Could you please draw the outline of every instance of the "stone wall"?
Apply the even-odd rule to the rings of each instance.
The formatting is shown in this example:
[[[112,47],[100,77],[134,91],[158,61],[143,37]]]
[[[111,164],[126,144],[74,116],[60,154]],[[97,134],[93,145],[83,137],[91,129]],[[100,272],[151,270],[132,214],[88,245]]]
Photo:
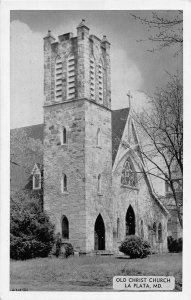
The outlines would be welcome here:
[[[69,221],[69,240],[74,246],[84,251],[94,250],[94,229],[95,221],[99,213],[103,216],[106,229],[106,248],[112,250],[112,212],[111,189],[111,176],[112,170],[111,163],[111,113],[109,109],[111,105],[111,89],[109,43],[105,37],[102,41],[93,35],[89,35],[89,29],[82,21],[77,28],[77,36],[73,37],[72,33],[65,34],[58,36],[58,42],[52,37],[50,31],[44,39],[44,92],[45,96],[44,117],[44,174],[45,178],[44,193],[44,198],[45,208],[56,226],[56,231],[60,233],[62,216],[65,215]],[[75,95],[74,99],[67,99],[67,61],[70,54],[74,54],[75,84]],[[55,68],[56,60],[58,55],[62,63],[62,97],[58,100],[55,96]],[[93,54],[95,61],[95,100],[90,101],[90,58]],[[103,104],[99,100],[99,64],[101,58],[103,65]],[[68,187],[68,191],[64,193],[61,192],[61,183],[62,171],[67,175]],[[66,145],[60,145],[60,133],[64,125],[67,131],[67,141]],[[102,147],[96,147],[96,136],[98,127],[101,130]],[[102,195],[98,195],[97,190],[97,186],[98,174],[101,174],[102,188]]]
[[[120,220],[120,233],[119,237],[114,239],[114,246],[117,251],[118,242],[124,239],[126,234],[126,215],[129,205],[131,205],[134,211],[136,224],[135,227],[135,234],[141,236],[141,221],[143,221],[144,238],[149,241],[152,245],[153,250],[159,252],[167,252],[167,219],[162,210],[156,202],[156,201],[150,194],[142,172],[138,167],[136,161],[135,162],[130,154],[130,156],[133,163],[136,171],[138,175],[138,182],[136,188],[132,187],[124,187],[121,183],[121,178],[123,166],[126,160],[129,156],[128,152],[121,161],[118,166],[115,170],[113,174],[112,183],[112,189],[114,208],[114,220],[113,224],[114,228],[113,230],[116,234],[117,230],[117,218],[121,219]],[[153,223],[155,222],[158,229],[158,223],[161,223],[163,232],[162,237],[162,243],[158,243],[157,239],[157,235],[153,231]]]
[[[112,240],[112,225],[113,217],[111,188],[112,182],[112,166],[111,143],[111,111],[88,101],[86,101],[85,106],[86,110],[85,119],[86,123],[85,134],[85,170],[86,182],[85,186],[86,196],[86,225],[87,251],[94,250],[94,228],[96,219],[100,213],[105,223],[105,246],[106,250],[112,250],[113,243]],[[98,127],[101,131],[101,141],[100,146],[97,146],[97,135]],[[98,193],[98,175],[101,174],[101,193]]]
[[[44,206],[54,224],[56,225],[56,232],[61,232],[61,224],[62,216],[64,215],[68,218],[69,224],[69,240],[73,245],[85,250],[86,227],[85,218],[85,104],[83,100],[44,107],[44,119],[45,123],[44,132]],[[67,144],[61,145],[60,133],[63,125],[65,126],[67,133]],[[62,171],[67,175],[67,191],[62,194],[61,185]]]
[[[45,107],[44,112],[45,123],[44,132],[44,198],[45,210],[47,211],[56,227],[56,232],[61,232],[61,223],[63,214],[67,217],[69,222],[69,241],[76,247],[83,251],[90,251],[94,250],[94,228],[97,215],[101,214],[105,224],[106,240],[106,250],[112,250],[112,208],[111,185],[112,164],[111,157],[111,111],[104,108],[97,104],[84,99],[57,104]],[[67,175],[68,191],[63,193],[61,191],[61,184],[62,172]],[[60,134],[64,125],[67,131],[67,144],[61,145]],[[99,127],[101,130],[101,145],[97,147],[97,131]],[[98,195],[98,175],[101,174],[101,193]]]

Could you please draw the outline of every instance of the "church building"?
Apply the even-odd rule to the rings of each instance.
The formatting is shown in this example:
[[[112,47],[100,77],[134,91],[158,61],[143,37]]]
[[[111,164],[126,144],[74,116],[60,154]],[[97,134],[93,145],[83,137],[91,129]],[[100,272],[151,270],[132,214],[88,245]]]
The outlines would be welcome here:
[[[77,37],[70,33],[60,35],[57,42],[49,30],[44,40],[44,125],[31,126],[31,133],[37,132],[38,137],[43,141],[43,147],[44,151],[42,159],[43,172],[36,161],[31,169],[33,189],[42,190],[43,196],[43,207],[50,217],[50,219],[55,226],[56,233],[60,232],[63,242],[70,242],[76,250],[86,253],[99,250],[113,252],[117,251],[120,243],[127,235],[138,235],[151,243],[153,251],[160,252],[167,252],[167,231],[168,211],[155,194],[148,174],[146,164],[141,154],[141,147],[136,127],[131,116],[130,108],[111,110],[111,79],[110,56],[110,44],[105,35],[101,40],[91,33],[83,19],[77,28]],[[41,185],[41,176],[43,176],[43,189]],[[32,133],[31,138],[35,138]]]

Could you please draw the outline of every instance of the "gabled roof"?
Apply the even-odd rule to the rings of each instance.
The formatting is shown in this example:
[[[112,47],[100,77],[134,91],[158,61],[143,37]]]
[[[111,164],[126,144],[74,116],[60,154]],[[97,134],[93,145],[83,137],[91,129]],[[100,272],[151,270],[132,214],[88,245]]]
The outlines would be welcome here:
[[[28,136],[35,139],[40,139],[43,143],[43,134],[44,124],[36,124],[38,125],[34,125],[21,128],[24,129]],[[20,129],[19,127],[18,129]]]
[[[112,113],[112,163],[114,163],[117,152],[119,147],[124,130],[127,120],[129,113],[129,108],[123,108],[125,109],[113,110]]]
[[[113,110],[112,113],[112,162],[114,162],[119,146],[123,133],[126,123],[129,112],[129,108],[123,108],[125,109]],[[43,132],[44,124],[36,124],[38,125],[34,125],[20,128],[12,129],[13,130],[19,130],[23,129],[29,137],[36,139],[40,139],[43,143]]]

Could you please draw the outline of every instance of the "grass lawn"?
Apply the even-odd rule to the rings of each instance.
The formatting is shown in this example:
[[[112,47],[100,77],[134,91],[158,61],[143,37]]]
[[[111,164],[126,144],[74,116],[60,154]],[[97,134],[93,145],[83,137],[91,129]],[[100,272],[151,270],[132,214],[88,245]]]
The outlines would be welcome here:
[[[44,258],[32,259],[24,261],[11,261],[10,266],[10,289],[26,289],[30,291],[112,291],[112,280],[113,276],[120,275],[168,275],[175,276],[176,280],[176,286],[175,291],[181,291],[182,285],[182,254],[171,254],[169,253],[164,255],[153,255],[143,259],[137,259],[121,258],[113,256],[89,256],[71,257],[67,259],[57,258]]]

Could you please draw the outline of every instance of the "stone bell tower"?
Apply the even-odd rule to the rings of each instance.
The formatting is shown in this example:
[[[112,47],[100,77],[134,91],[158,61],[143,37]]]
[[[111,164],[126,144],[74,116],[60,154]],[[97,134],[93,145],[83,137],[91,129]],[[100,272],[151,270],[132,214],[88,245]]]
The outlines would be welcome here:
[[[63,34],[58,36],[58,41],[55,40],[50,31],[44,39],[44,93],[45,97],[44,106],[44,206],[56,228],[56,232],[60,232],[64,243],[68,241],[76,248],[84,252],[96,250],[112,250],[112,208],[111,187],[112,165],[111,140],[111,90],[110,67],[110,44],[104,35],[102,40],[95,36],[89,34],[89,29],[86,25],[83,19],[77,28],[77,36],[73,37],[72,33]]]

